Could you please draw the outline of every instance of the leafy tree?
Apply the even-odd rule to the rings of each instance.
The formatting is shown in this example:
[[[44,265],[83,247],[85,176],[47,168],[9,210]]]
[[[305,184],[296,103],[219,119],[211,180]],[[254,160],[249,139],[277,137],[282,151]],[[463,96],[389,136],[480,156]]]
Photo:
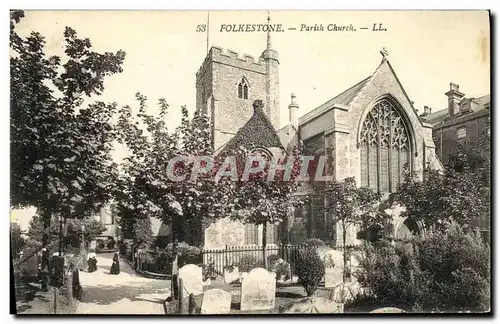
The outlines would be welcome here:
[[[76,248],[80,248],[82,235],[86,243],[89,243],[104,232],[106,228],[101,222],[92,218],[86,218],[84,219],[67,219],[64,227],[66,228],[63,240],[63,245],[65,249],[71,247]],[[34,243],[38,246],[42,245],[42,241],[45,233],[43,216],[35,215],[30,221],[28,229],[27,236],[33,246]],[[59,223],[52,221],[49,231],[51,236],[50,242],[59,240]]]
[[[304,202],[292,195],[299,189],[301,182],[300,176],[301,165],[300,146],[295,146],[290,155],[276,156],[272,157],[258,152],[250,153],[247,148],[242,148],[238,149],[235,155],[237,164],[237,172],[241,177],[232,192],[235,198],[233,201],[236,212],[229,215],[231,219],[236,220],[255,225],[262,225],[262,259],[264,263],[264,267],[267,267],[266,249],[267,241],[267,228],[268,224],[279,224],[288,218],[294,207],[299,206]],[[246,180],[244,173],[244,165],[252,159],[254,159],[252,166],[257,168],[261,162],[266,164],[263,170],[255,173],[249,174]],[[275,169],[272,165],[281,166]]]
[[[407,210],[401,216],[406,216],[420,222],[427,229],[442,229],[450,221],[455,221],[462,225],[476,226],[478,220],[488,220],[490,216],[490,178],[490,140],[488,134],[483,134],[478,137],[471,138],[464,142],[459,144],[458,153],[449,157],[449,163],[443,172],[435,170],[426,170],[424,181],[417,181],[407,174],[405,181],[401,186],[396,196],[396,200],[403,204]],[[481,228],[488,230],[490,228]]]
[[[192,177],[194,171],[204,167],[198,157],[213,155],[209,130],[208,118],[200,112],[195,113],[193,119],[189,119],[186,107],[182,107],[182,116],[181,125],[171,133],[167,128],[165,123],[169,106],[163,98],[159,100],[160,111],[158,116],[153,116],[146,113],[147,105],[147,97],[137,93],[136,97],[139,103],[139,113],[133,117],[131,108],[126,106],[121,109],[118,125],[120,141],[128,147],[130,154],[122,165],[123,173],[120,178],[120,184],[116,196],[119,212],[129,218],[140,218],[155,217],[167,224],[173,224],[174,237],[183,240],[182,227],[194,228],[200,226],[199,222],[203,219],[207,221],[219,217],[232,207],[228,200],[232,196],[228,194],[228,187],[221,183],[214,182],[211,172],[199,172],[198,176]],[[173,157],[185,157],[174,164],[170,162]],[[179,177],[179,181],[173,181],[172,176]]]
[[[377,208],[377,202],[382,198],[380,194],[368,188],[357,187],[354,178],[350,177],[340,181],[334,181],[328,184],[326,191],[326,199],[325,208],[329,217],[332,217],[335,223],[340,223],[342,230],[342,241],[344,265],[343,279],[345,282],[346,276],[347,259],[346,242],[347,229],[352,226],[360,225],[362,228],[367,229],[373,226],[382,227],[389,216],[384,213],[379,212]]]
[[[146,248],[150,246],[153,241],[153,235],[151,226],[151,222],[149,218],[137,218],[135,221],[133,226],[134,230],[134,240],[137,245],[141,248]]]
[[[18,223],[11,222],[10,225],[10,231],[11,249],[13,256],[14,260],[18,258],[20,253],[23,249],[26,243],[25,239],[23,237],[23,233]]]
[[[104,88],[104,77],[123,71],[121,67],[125,56],[123,50],[116,53],[107,52],[103,54],[92,51],[90,39],[86,38],[79,38],[73,29],[66,27],[64,34],[65,42],[65,59],[57,56],[48,57],[45,53],[45,40],[38,32],[32,32],[27,38],[16,34],[15,26],[25,14],[20,11],[12,11],[10,36],[11,102],[11,206],[36,206],[44,221],[43,246],[47,245],[49,237],[48,231],[52,215],[59,213],[68,218],[88,216],[109,200],[116,177],[116,165],[112,163],[111,154],[114,131],[110,122],[117,105],[98,102],[83,107],[84,98],[101,94]]]

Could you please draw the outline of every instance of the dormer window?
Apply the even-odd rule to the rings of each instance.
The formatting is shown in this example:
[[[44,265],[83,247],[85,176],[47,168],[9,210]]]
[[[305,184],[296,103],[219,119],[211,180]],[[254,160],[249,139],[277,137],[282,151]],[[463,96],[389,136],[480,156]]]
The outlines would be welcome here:
[[[248,89],[249,87],[248,83],[245,78],[242,78],[242,79],[238,85],[238,98],[244,99],[248,99]]]

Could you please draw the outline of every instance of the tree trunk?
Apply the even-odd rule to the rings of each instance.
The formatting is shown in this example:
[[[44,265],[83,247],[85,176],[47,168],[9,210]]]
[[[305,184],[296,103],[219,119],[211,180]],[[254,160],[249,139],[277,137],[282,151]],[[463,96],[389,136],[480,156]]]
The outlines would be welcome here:
[[[267,223],[263,223],[265,224],[262,224],[262,253],[264,268],[267,269],[266,251],[267,239]]]
[[[59,254],[60,258],[62,256],[63,248],[63,224],[62,215],[60,215],[59,220]]]
[[[346,232],[347,232],[346,228],[345,221],[342,221],[342,226],[343,236],[342,241],[343,239],[343,281],[345,284],[346,280],[346,266],[347,262],[346,247]]]
[[[42,207],[40,209],[40,214],[42,218],[43,222],[42,246],[44,248],[48,247],[50,234],[51,213],[47,208]]]

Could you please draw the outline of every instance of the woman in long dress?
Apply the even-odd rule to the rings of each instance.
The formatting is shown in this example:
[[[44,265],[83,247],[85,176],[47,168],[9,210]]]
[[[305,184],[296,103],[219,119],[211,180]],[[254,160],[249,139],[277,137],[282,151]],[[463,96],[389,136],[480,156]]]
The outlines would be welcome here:
[[[110,274],[114,275],[118,275],[120,272],[119,260],[118,255],[119,254],[115,253],[113,258],[113,262],[110,270]]]
[[[88,258],[88,270],[90,273],[96,271],[97,269],[97,261],[95,252],[90,252]]]

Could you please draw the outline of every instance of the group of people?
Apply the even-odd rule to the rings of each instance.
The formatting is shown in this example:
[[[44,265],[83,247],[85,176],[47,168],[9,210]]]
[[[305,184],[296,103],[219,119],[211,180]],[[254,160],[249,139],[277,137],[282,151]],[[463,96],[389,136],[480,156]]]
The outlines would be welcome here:
[[[97,262],[96,253],[94,252],[90,252],[88,256],[87,262],[88,268],[88,272],[91,273],[96,271],[97,269]],[[113,257],[113,261],[109,274],[113,275],[117,275],[120,273],[120,269],[118,253],[115,253]]]

